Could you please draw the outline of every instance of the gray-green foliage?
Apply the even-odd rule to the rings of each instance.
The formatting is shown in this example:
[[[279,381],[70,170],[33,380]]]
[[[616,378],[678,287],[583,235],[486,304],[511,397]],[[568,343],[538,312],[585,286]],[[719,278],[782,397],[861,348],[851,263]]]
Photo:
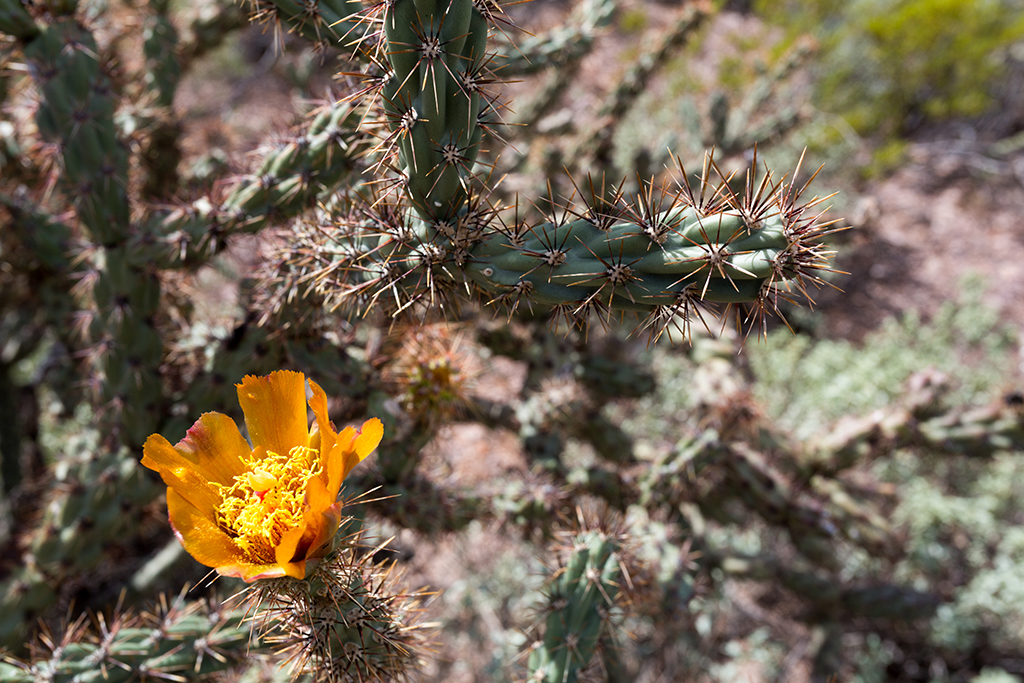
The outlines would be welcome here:
[[[948,580],[958,574],[968,577],[951,602],[939,609],[931,624],[930,639],[938,646],[955,650],[964,650],[984,642],[1004,646],[1021,642],[1024,637],[1024,595],[1019,578],[1024,562],[1024,519],[1020,514],[1024,501],[1024,462],[1018,453],[1005,453],[990,461],[974,462],[945,462],[926,459],[916,462],[900,453],[893,464],[880,463],[877,468],[884,479],[897,483],[904,495],[893,514],[894,523],[908,531],[907,559],[896,570],[909,580]]]
[[[992,398],[992,390],[1001,387],[1010,367],[1010,355],[1015,343],[1013,334],[1000,320],[997,312],[983,303],[984,282],[976,278],[966,281],[960,301],[945,302],[927,322],[912,310],[898,317],[889,317],[861,343],[839,340],[813,340],[781,330],[770,333],[766,342],[748,344],[745,351],[757,380],[756,394],[783,426],[809,436],[843,415],[863,414],[897,400],[911,375],[931,367],[949,376],[953,386],[952,400],[965,404],[979,404]]]
[[[973,279],[959,302],[947,303],[927,323],[912,314],[883,325],[859,343],[769,333],[768,342],[747,340],[744,351],[754,383],[737,371],[730,344],[699,338],[688,355],[660,345],[648,352],[660,383],[655,393],[620,415],[636,440],[637,453],[657,463],[658,478],[698,492],[695,507],[683,510],[705,553],[721,553],[722,588],[728,596],[730,578],[775,576],[797,595],[810,588],[820,598],[839,590],[842,608],[873,615],[894,614],[884,603],[902,602],[902,609],[928,618],[918,623],[933,654],[920,654],[892,634],[853,640],[840,638],[843,618],[815,636],[819,667],[834,666],[829,643],[846,643],[843,657],[854,666],[855,680],[883,682],[894,657],[956,657],[973,648],[993,648],[1018,658],[1024,609],[1019,580],[1024,564],[1020,551],[1023,461],[1020,438],[996,439],[988,416],[1003,415],[1013,431],[1020,422],[1019,400],[1006,383],[1015,347],[1014,336],[980,297],[984,283]],[[824,497],[831,523],[848,541],[833,544],[835,584],[793,563],[788,570],[765,559],[778,556],[790,542],[815,564],[829,566],[812,551],[817,543],[790,518],[781,524],[766,511],[797,502],[788,486],[803,480]],[[718,443],[738,438],[762,446],[779,468],[771,487],[762,488],[772,464],[749,461],[740,469],[723,456]],[[842,472],[852,467],[875,495],[888,486],[887,505],[882,511],[817,472]],[[875,592],[883,576],[922,594]],[[705,602],[692,601],[694,627],[708,630]],[[743,508],[761,510],[767,525],[749,522]],[[773,640],[758,649],[769,667],[782,664],[769,656]],[[872,516],[876,520],[853,536],[849,526]],[[772,431],[779,427],[805,440],[802,445]],[[771,428],[750,414],[752,408],[770,416]],[[984,441],[994,446],[960,448],[967,440]],[[940,603],[924,597],[933,590],[944,595]],[[870,587],[863,591],[842,587],[848,582]],[[827,613],[828,597],[817,604]],[[754,407],[747,391],[759,398]],[[708,661],[695,666],[707,672]]]

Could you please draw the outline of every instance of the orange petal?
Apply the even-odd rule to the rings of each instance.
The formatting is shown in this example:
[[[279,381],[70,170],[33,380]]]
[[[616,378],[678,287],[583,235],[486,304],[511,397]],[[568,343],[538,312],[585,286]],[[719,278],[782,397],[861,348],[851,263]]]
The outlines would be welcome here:
[[[321,511],[327,509],[336,502],[337,495],[337,491],[331,491],[320,477],[312,477],[307,484],[305,499],[306,507],[311,510],[316,511]]]
[[[309,438],[305,390],[305,379],[302,373],[282,370],[276,371],[265,377],[247,376],[237,386],[239,401],[243,411],[250,438],[254,448],[263,447],[272,452],[286,456],[294,446],[308,446]]]
[[[210,484],[208,476],[202,471],[199,465],[189,458],[180,450],[175,448],[163,437],[155,433],[149,437],[143,447],[144,455],[142,461],[143,465],[159,473],[164,482],[197,509],[199,514],[211,520],[215,519],[215,511],[221,501],[221,493]]]
[[[377,418],[371,418],[363,423],[355,440],[354,447],[360,461],[364,459],[377,448],[383,436],[383,423]]]
[[[307,531],[300,544],[300,550],[304,548],[303,553],[306,559],[322,557],[339,526],[341,517],[340,513],[341,507],[336,501],[337,491],[329,491],[320,478],[312,478],[307,485],[306,498],[306,507],[304,511],[304,515]]]
[[[310,429],[309,440],[309,448],[319,453],[321,449],[321,435],[317,424],[315,421]]]
[[[217,573],[222,576],[239,578],[248,583],[250,583],[258,579],[277,578],[286,575],[284,568],[274,565],[258,565],[241,563],[243,564],[229,565],[216,568]]]
[[[185,437],[174,448],[196,462],[201,468],[201,472],[208,475],[209,480],[229,486],[234,483],[234,478],[246,470],[242,459],[248,456],[250,451],[248,444],[242,436],[235,421],[228,416],[220,413],[212,412],[203,414],[200,418],[188,431]]]
[[[358,462],[352,448],[354,441],[358,434],[355,428],[347,425],[337,436],[336,442],[334,447],[324,460],[324,470],[326,474],[327,490],[336,498],[341,487],[342,482],[346,474]],[[350,468],[347,460],[353,460]]]
[[[305,557],[297,553],[300,542],[308,530],[305,525],[301,525],[283,534],[279,543],[275,549],[275,558],[284,575],[290,576],[302,580],[305,576]]]
[[[344,467],[341,479],[345,479],[354,467],[361,462],[377,448],[383,436],[383,425],[378,418],[372,418],[363,423],[350,446],[349,452],[345,453],[344,460]]]
[[[304,524],[286,532],[275,549],[275,564],[255,564],[244,560],[227,565],[216,567],[219,575],[240,578],[247,582],[251,582],[260,579],[288,576],[298,579],[304,579],[306,560],[305,549],[310,544],[301,542],[306,535],[312,537],[318,532]]]
[[[191,503],[172,489],[167,491],[167,501],[170,523],[186,551],[202,564],[214,568],[244,562],[244,554],[226,533],[221,530],[211,519],[204,515]]]
[[[249,455],[250,450],[232,418],[220,413],[204,413],[188,431],[186,437],[173,447],[173,452],[162,447],[170,443],[160,435],[154,434],[147,441],[144,447],[143,465],[157,471],[183,467],[187,467],[206,480],[230,486],[236,477],[246,470],[241,459]]]
[[[330,549],[332,541],[340,525],[341,515],[341,505],[336,503],[326,509],[317,511],[308,508],[304,514],[308,531],[312,532],[305,535],[299,548],[304,547],[303,556],[306,560],[322,558],[327,554]]]
[[[364,422],[358,430],[350,426],[345,428],[337,437],[337,442],[333,451],[327,461],[325,469],[328,473],[328,488],[336,496],[341,487],[341,483],[354,467],[367,457],[379,444],[383,434],[383,426],[380,420],[376,418],[372,418]]]
[[[323,464],[332,451],[337,440],[337,434],[334,430],[329,420],[326,394],[316,382],[310,380],[309,383],[312,393],[308,403],[314,414],[316,423],[316,430],[310,439],[310,447],[317,448],[320,454],[320,462]],[[324,482],[329,484],[330,478],[329,467],[324,467]],[[314,440],[320,442],[314,444]]]

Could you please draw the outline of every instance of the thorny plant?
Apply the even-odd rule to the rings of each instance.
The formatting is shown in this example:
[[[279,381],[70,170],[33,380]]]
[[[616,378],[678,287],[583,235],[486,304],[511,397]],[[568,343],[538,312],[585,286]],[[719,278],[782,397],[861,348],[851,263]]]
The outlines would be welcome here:
[[[824,623],[883,612],[878,594],[846,579],[834,565],[843,543],[891,549],[883,521],[849,501],[836,473],[849,466],[846,451],[882,448],[867,428],[813,464],[735,390],[734,350],[708,352],[698,328],[736,327],[742,340],[829,281],[835,221],[824,215],[829,197],[813,197],[802,159],[789,175],[772,171],[755,150],[738,172],[706,154],[695,176],[673,157],[674,178],[624,175],[607,166],[607,135],[584,130],[573,178],[523,161],[514,170],[530,178],[531,193],[505,187],[507,139],[529,152],[529,131],[509,130],[500,81],[546,66],[565,77],[613,14],[614,2],[588,0],[550,34],[519,36],[512,6],[486,0],[255,0],[250,9],[282,45],[299,35],[323,57],[336,49],[348,59],[338,82],[351,90],[318,106],[296,134],[272,146],[254,170],[228,179],[216,170],[181,171],[180,116],[170,105],[185,68],[240,22],[235,4],[218,2],[194,16],[178,16],[161,0],[115,9],[138,14],[145,27],[142,67],[116,57],[129,41],[110,10],[68,1],[0,0],[5,114],[25,125],[5,139],[0,201],[13,229],[0,235],[6,261],[0,305],[11,340],[0,361],[4,405],[15,365],[42,358],[32,383],[52,394],[58,416],[35,417],[59,441],[41,475],[19,462],[31,430],[17,431],[18,455],[3,443],[5,489],[12,495],[20,537],[8,543],[23,558],[4,580],[0,643],[16,650],[36,621],[77,597],[101,610],[112,587],[128,586],[131,606],[200,573],[169,537],[160,495],[185,550],[221,575],[251,581],[248,605],[223,607],[202,587],[150,613],[119,607],[89,628],[78,618],[26,660],[17,650],[0,668],[11,681],[185,679],[244,671],[258,681],[296,674],[333,682],[414,678],[436,639],[422,615],[428,592],[405,589],[378,536],[388,524],[428,539],[495,527],[545,548],[547,587],[523,586],[537,617],[520,663],[524,680],[568,683],[600,671],[639,670],[621,636],[628,613],[656,620],[692,599],[696,572],[781,581]],[[677,331],[708,358],[694,375],[720,373],[696,417],[703,435],[681,434],[669,452],[643,459],[605,409],[615,399],[649,396],[656,384],[617,332],[645,334],[654,348]],[[526,478],[461,488],[425,471],[423,455],[443,424],[458,416],[516,435],[528,464]],[[195,284],[243,234],[259,234],[269,254],[258,276],[241,282],[238,308],[216,325],[197,313]],[[613,128],[660,63],[716,11],[709,2],[687,2],[669,36],[615,90],[599,124]],[[462,356],[506,356],[525,371],[522,386],[500,385],[509,396],[483,398]],[[789,556],[744,556],[708,528],[751,519],[786,544]],[[935,597],[884,580],[892,611],[927,615]],[[374,499],[348,507],[341,483]],[[909,408],[903,426],[938,417]],[[998,433],[1002,412],[979,419]],[[568,451],[579,442],[594,450],[590,459]],[[474,314],[489,307],[504,313],[494,321]],[[842,629],[829,627],[826,645],[842,639]],[[274,672],[281,659],[293,660],[292,673]],[[897,443],[903,431],[886,425],[885,437]],[[373,466],[355,466],[377,447]]]

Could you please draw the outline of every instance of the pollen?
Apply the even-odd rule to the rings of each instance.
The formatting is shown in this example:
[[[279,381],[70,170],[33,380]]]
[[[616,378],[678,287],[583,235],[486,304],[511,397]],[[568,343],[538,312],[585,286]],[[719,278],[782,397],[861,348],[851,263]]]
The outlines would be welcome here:
[[[233,540],[237,546],[258,561],[272,563],[276,561],[275,550],[284,534],[302,524],[307,485],[310,479],[323,473],[317,450],[299,446],[294,448],[286,455],[268,452],[261,457],[254,457],[246,461],[247,471],[235,477],[233,485],[221,487],[222,500],[217,509],[217,523]]]

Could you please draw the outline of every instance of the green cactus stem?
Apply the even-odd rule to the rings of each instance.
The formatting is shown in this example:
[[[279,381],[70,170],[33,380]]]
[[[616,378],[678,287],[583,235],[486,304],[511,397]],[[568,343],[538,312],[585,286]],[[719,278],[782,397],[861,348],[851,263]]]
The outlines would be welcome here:
[[[359,15],[364,6],[358,0],[250,0],[253,21],[271,26],[280,41],[282,25],[289,31],[298,33],[311,42],[315,49],[322,52],[331,47],[344,49],[351,45],[358,45],[363,37],[365,26]]]
[[[40,614],[57,599],[59,590],[70,576],[81,576],[103,562],[106,554],[119,539],[137,539],[143,522],[150,518],[143,512],[163,488],[144,476],[133,453],[97,451],[96,438],[76,444],[79,453],[62,453],[63,462],[43,507],[45,514],[30,538],[23,565],[16,569],[0,586],[0,647],[15,647],[21,640],[34,615]]]
[[[23,41],[27,41],[38,35],[41,28],[37,25],[21,0],[0,0],[0,33],[5,33]]]
[[[226,36],[232,31],[242,28],[246,25],[245,12],[240,4],[231,0],[218,0],[214,2],[206,2],[193,8],[184,24],[185,28],[179,48],[179,59],[182,66],[186,67],[222,43]]]
[[[99,49],[91,33],[71,18],[64,17],[45,27],[23,47],[41,98],[36,120],[41,137],[60,146],[65,171],[62,180],[64,192],[74,200],[78,219],[97,245],[93,265],[97,272],[93,292],[96,308],[89,326],[98,373],[103,378],[102,391],[114,433],[127,443],[140,445],[155,429],[164,411],[159,367],[163,357],[163,344],[153,319],[160,299],[160,284],[153,266],[138,261],[126,246],[132,231],[128,195],[128,154],[118,137],[114,122],[115,93],[99,62]]]
[[[715,162],[707,156],[697,189],[685,181],[673,192],[645,183],[635,198],[597,196],[582,208],[569,203],[546,221],[530,224],[489,203],[487,192],[478,190],[474,168],[484,132],[498,107],[485,88],[493,79],[486,47],[490,24],[505,18],[489,5],[468,0],[393,0],[368,9],[361,19],[380,24],[379,43],[363,46],[368,60],[384,72],[370,72],[364,93],[374,93],[388,131],[370,155],[378,160],[374,169],[396,171],[379,189],[352,198],[337,214],[336,232],[310,238],[307,251],[316,254],[317,263],[307,262],[305,276],[316,280],[320,295],[360,313],[376,305],[393,314],[418,308],[456,307],[463,296],[481,294],[487,302],[515,311],[538,308],[583,328],[595,317],[605,322],[626,312],[638,314],[654,337],[676,324],[685,328],[703,308],[752,304],[740,321],[752,328],[762,326],[769,315],[779,313],[779,302],[806,295],[808,286],[821,284],[832,254],[821,241],[834,229],[814,209],[823,199],[798,202],[805,189],[790,181],[773,181],[770,170],[758,180],[756,155],[742,192],[736,193],[724,179],[716,186],[709,177]],[[687,36],[709,11],[700,4],[687,10],[669,41],[628,82],[638,87],[675,42]]]
[[[244,623],[247,613],[242,609],[227,609],[205,600],[189,601],[180,596],[171,600],[164,599],[153,613],[116,612],[111,618],[96,617],[96,630],[89,628],[89,622],[83,617],[68,625],[60,634],[45,638],[30,661],[11,659],[0,661],[0,679],[8,683],[37,683],[41,681],[73,681],[77,683],[122,683],[151,678],[180,680],[227,671],[255,653],[250,626]]]
[[[594,159],[600,164],[607,164],[612,150],[613,137],[618,124],[643,91],[653,74],[683,45],[700,29],[712,12],[711,5],[703,3],[689,3],[684,6],[679,17],[667,33],[661,37],[656,47],[642,56],[627,72],[609,95],[597,114],[597,124],[588,137],[572,155],[572,159]]]
[[[417,213],[427,221],[452,220],[461,212],[468,198],[466,182],[479,151],[483,130],[477,121],[486,108],[481,86],[487,81],[486,45],[488,34],[488,22],[471,0],[396,0],[386,3],[382,19],[385,42],[383,57],[391,67],[380,95],[393,137],[388,155],[397,157],[396,165],[404,175],[410,199]]]
[[[565,23],[543,34],[519,36],[514,41],[507,31],[498,29],[495,36],[495,54],[489,67],[506,79],[534,73],[548,68],[561,69],[576,63],[591,51],[595,39],[602,29],[608,26],[615,15],[617,4],[615,0],[584,0],[576,5]],[[565,69],[566,73],[571,73],[571,69]]]
[[[546,603],[542,609],[545,615],[543,637],[531,646],[528,659],[529,680],[546,683],[576,683],[580,672],[593,658],[601,641],[607,638],[610,613],[619,596],[620,562],[618,543],[602,531],[588,531],[571,537],[565,563],[557,568],[546,592]]]
[[[361,167],[358,160],[366,150],[367,138],[355,130],[362,112],[349,102],[330,102],[316,110],[311,121],[298,131],[297,135],[268,152],[254,173],[245,176],[233,185],[222,202],[204,198],[155,219],[156,225],[151,230],[135,236],[132,241],[133,250],[149,262],[165,267],[180,267],[204,261],[223,248],[226,240],[234,233],[253,234],[276,220],[285,220],[313,207],[319,199],[335,191]],[[151,233],[162,235],[155,240]]]
[[[311,574],[302,580],[285,577],[260,581],[252,589],[251,604],[260,606],[264,639],[275,644],[274,650],[294,662],[293,675],[307,673],[317,682],[402,680],[419,667],[426,653],[425,639],[431,627],[418,622],[419,606],[425,594],[407,592],[398,588],[399,577],[388,567],[371,563],[374,552],[383,548],[366,548],[369,552],[357,558],[352,551],[361,536],[357,535],[345,538],[345,545],[319,562]]]
[[[763,325],[768,316],[779,312],[779,302],[805,296],[808,287],[821,285],[832,254],[820,240],[835,229],[813,209],[824,200],[817,198],[798,204],[802,190],[787,182],[773,183],[770,172],[757,182],[750,171],[745,192],[737,195],[724,182],[716,186],[707,180],[712,163],[708,157],[698,188],[683,184],[675,194],[649,186],[634,200],[596,201],[584,209],[566,209],[562,218],[532,225],[513,221],[509,226],[491,227],[493,212],[474,200],[458,217],[424,223],[385,203],[345,221],[334,240],[335,249],[321,248],[324,261],[319,273],[333,276],[323,289],[340,299],[361,297],[396,312],[419,302],[445,305],[463,293],[481,293],[488,303],[501,305],[510,311],[539,309],[564,318],[572,326],[585,327],[592,316],[605,322],[626,312],[639,314],[655,338],[672,326],[686,327],[703,309],[719,304],[753,304],[741,321],[752,329]]]

